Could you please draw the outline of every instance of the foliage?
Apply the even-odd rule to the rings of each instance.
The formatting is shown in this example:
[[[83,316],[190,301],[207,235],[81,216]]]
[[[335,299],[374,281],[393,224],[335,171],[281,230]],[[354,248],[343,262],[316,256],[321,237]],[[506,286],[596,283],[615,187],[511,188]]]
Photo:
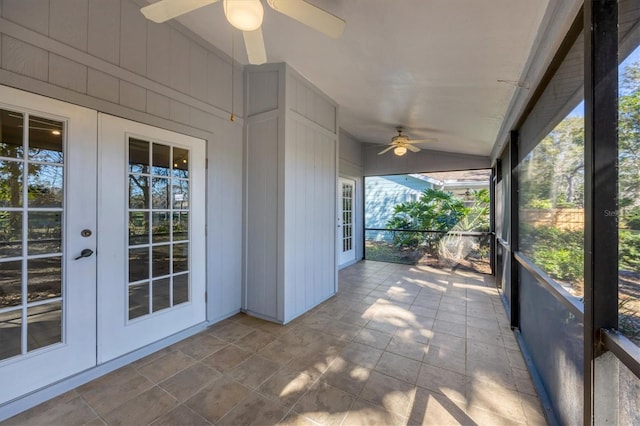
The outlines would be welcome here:
[[[619,230],[619,259],[620,269],[637,272],[640,272],[640,233],[627,230]]]
[[[395,205],[393,215],[387,222],[387,229],[439,231],[448,231],[464,217],[468,212],[462,201],[455,197],[451,193],[436,189],[430,188],[424,190],[419,199]],[[423,239],[420,232],[395,232],[394,237],[394,244],[398,247],[417,247]],[[437,236],[426,234],[426,243],[430,245],[437,241]]]
[[[397,229],[408,230],[394,233],[394,246],[399,247],[415,247],[422,244],[433,250],[444,233],[453,229],[461,231],[489,231],[489,215],[490,195],[488,189],[474,190],[472,194],[474,202],[471,207],[466,207],[463,201],[457,198],[452,193],[436,189],[430,188],[423,191],[419,200],[399,204],[394,207],[394,214],[387,224],[387,229]],[[440,231],[430,233],[412,232],[413,230],[432,231]]]
[[[583,231],[564,231],[552,226],[535,226],[521,224],[520,230],[521,234],[520,243],[520,249],[539,267],[556,280],[573,284],[580,284],[583,280],[584,256]]]

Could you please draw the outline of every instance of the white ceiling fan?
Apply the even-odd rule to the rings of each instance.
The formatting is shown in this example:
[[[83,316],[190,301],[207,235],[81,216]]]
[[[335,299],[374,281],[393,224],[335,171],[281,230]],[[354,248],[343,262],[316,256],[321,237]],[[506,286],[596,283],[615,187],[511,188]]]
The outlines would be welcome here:
[[[261,28],[264,12],[260,0],[223,0],[224,12],[227,19],[233,26],[243,31],[243,35],[249,63],[258,65],[266,62],[266,52]],[[341,36],[346,24],[344,20],[303,0],[267,0],[267,4],[273,9],[302,23],[332,38],[337,38]],[[219,1],[220,0],[161,0],[148,6],[143,7],[141,11],[147,19],[157,23],[161,23],[186,13]]]
[[[378,153],[379,156],[393,149],[394,154],[398,156],[402,156],[406,154],[408,150],[414,152],[419,152],[421,149],[412,144],[427,142],[434,142],[438,139],[432,138],[423,139],[417,140],[410,140],[407,136],[402,134],[403,128],[399,126],[395,129],[398,131],[398,135],[394,136],[391,141],[388,147]]]

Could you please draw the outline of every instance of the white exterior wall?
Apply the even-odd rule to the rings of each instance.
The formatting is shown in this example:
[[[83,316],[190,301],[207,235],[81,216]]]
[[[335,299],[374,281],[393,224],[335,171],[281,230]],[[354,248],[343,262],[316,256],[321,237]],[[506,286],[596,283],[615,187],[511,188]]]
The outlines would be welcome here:
[[[258,67],[248,67],[246,73],[246,108],[247,112],[246,151],[246,233],[245,308],[248,313],[285,324],[335,294],[336,272],[336,219],[337,151],[337,108],[335,104],[285,64],[269,64]]]
[[[239,311],[241,306],[242,242],[242,75],[241,66],[234,77],[236,114],[239,118],[232,124],[229,120],[231,101],[231,60],[187,30],[175,23],[155,24],[145,19],[138,9],[146,3],[129,0],[0,0],[0,84],[14,87],[121,117],[205,139],[208,153],[207,194],[207,251],[208,320],[216,321]]]

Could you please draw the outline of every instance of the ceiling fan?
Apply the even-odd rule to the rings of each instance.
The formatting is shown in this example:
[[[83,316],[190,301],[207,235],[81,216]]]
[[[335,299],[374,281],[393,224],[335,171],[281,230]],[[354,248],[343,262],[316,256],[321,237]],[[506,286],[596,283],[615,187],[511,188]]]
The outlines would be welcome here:
[[[263,36],[261,28],[264,11],[260,0],[223,0],[224,12],[227,19],[233,26],[243,31],[243,36],[248,57],[249,63],[257,65],[267,62]],[[267,0],[267,4],[273,9],[302,23],[332,38],[337,38],[341,36],[346,25],[345,21],[322,9],[303,0]],[[161,23],[196,9],[215,3],[220,0],[161,0],[140,9],[146,18],[157,23]]]
[[[410,140],[407,136],[402,134],[403,128],[399,126],[396,128],[398,135],[394,136],[391,140],[391,142],[388,147],[378,153],[379,156],[393,149],[394,154],[398,156],[402,156],[406,154],[408,150],[414,152],[419,152],[421,149],[413,145],[413,144],[425,142],[434,142],[438,139],[432,138],[423,139],[417,140]]]

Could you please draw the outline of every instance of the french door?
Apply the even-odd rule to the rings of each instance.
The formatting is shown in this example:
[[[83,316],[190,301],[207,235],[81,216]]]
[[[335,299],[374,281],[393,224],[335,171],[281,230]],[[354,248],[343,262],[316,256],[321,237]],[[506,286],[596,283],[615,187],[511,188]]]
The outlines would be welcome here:
[[[0,404],[96,365],[96,258],[93,254],[96,247],[96,112],[83,108],[9,88],[0,86],[0,211],[0,379]]]
[[[178,332],[205,320],[205,144],[202,140],[108,115],[99,114],[99,167],[98,226],[99,230],[98,261],[98,362],[102,363]]]
[[[339,227],[338,246],[340,251],[339,256],[339,264],[343,264],[355,260],[354,229],[355,188],[355,181],[344,178],[339,178],[339,185],[338,192],[340,200],[338,204],[341,209],[338,223]]]
[[[202,140],[106,115],[91,110],[21,91],[0,86],[0,383],[0,405],[205,321],[205,144]]]

